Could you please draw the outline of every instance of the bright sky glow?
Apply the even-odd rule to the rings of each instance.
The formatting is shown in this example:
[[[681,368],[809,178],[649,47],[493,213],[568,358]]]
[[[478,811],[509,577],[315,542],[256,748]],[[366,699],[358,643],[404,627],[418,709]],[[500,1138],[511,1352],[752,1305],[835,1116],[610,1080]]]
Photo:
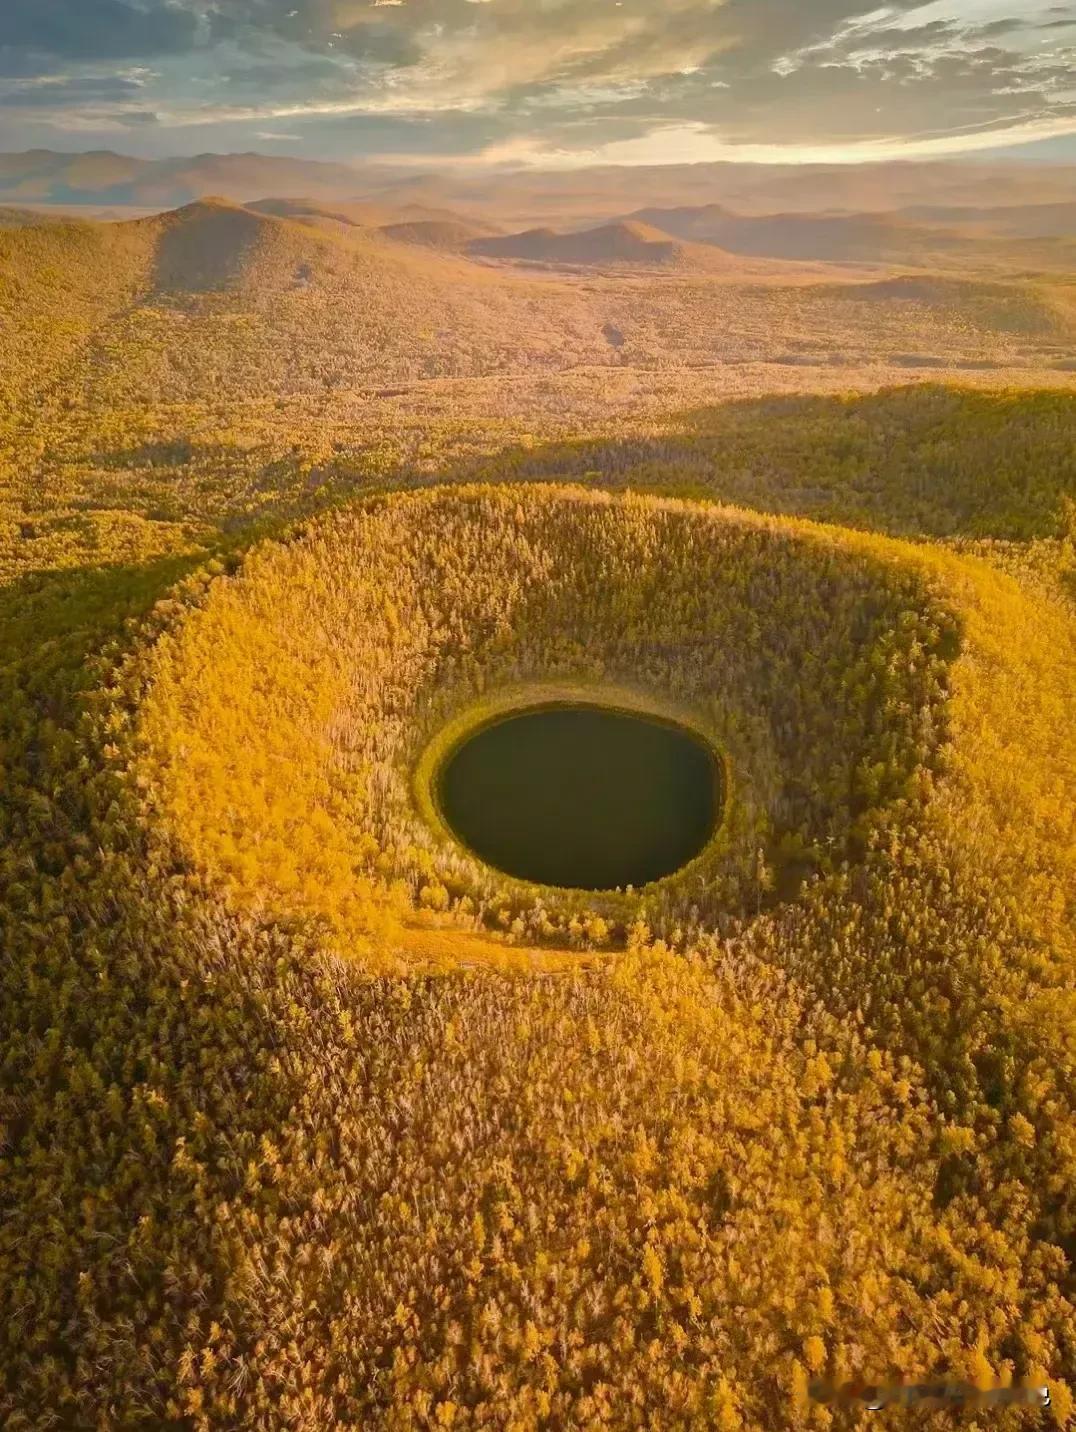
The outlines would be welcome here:
[[[758,0],[365,0],[8,0],[0,9],[0,147],[114,148],[147,155],[248,148],[315,158],[569,166],[597,162],[636,164],[721,159],[823,162],[961,154],[1076,134],[1076,5],[1031,0]]]

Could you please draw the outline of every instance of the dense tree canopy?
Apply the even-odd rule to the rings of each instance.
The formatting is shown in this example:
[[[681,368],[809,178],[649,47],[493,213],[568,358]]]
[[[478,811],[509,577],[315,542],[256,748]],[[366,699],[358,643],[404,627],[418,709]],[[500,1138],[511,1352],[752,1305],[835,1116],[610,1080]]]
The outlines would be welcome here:
[[[1071,303],[1061,282],[797,281],[485,270],[454,257],[209,205],[133,225],[38,225],[0,236],[0,1177],[0,1422],[6,1428],[696,1428],[852,1427],[855,1409],[811,1404],[812,1380],[1046,1382],[1055,1425],[1071,1425],[1076,1374],[1076,736],[1075,409]],[[682,718],[723,752],[729,797],[724,827],[693,864],[651,887],[596,896],[506,880],[453,842],[428,804],[432,763],[467,724],[552,689]],[[1019,1428],[1041,1412],[933,1413],[937,1425]],[[928,371],[965,385],[889,386]]]
[[[135,627],[122,618],[182,576],[182,562],[98,579],[78,573],[32,588],[11,612],[5,684],[4,1003],[14,1035],[4,1053],[3,1410],[10,1426],[171,1422],[195,1426],[843,1426],[857,1414],[809,1404],[811,1378],[1046,1380],[1063,1425],[1076,1338],[1069,1259],[1076,1239],[1072,984],[1072,734],[1063,719],[1076,665],[1072,615],[1053,585],[969,555],[723,509],[541,486],[384,496],[198,570]],[[441,724],[501,690],[537,681],[624,684],[682,704],[727,750],[742,809],[695,895],[675,878],[605,904],[496,878],[423,825],[410,801],[407,774]],[[1023,1412],[991,1410],[991,1425],[1022,1425]]]

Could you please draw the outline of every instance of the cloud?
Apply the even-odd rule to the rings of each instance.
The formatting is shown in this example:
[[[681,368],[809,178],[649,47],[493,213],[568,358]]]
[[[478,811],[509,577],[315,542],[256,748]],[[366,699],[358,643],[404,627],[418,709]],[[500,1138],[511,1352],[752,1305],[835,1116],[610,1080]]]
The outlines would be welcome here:
[[[27,78],[0,78],[0,103],[13,102],[20,105],[48,109],[64,106],[78,106],[90,104],[120,104],[129,101],[143,103],[146,80],[143,72],[136,70],[124,73],[109,72],[97,74],[38,76]]]
[[[588,149],[558,149],[531,142],[508,146],[495,157],[538,169],[575,168],[596,165],[627,165],[640,166],[726,162],[756,163],[853,164],[894,160],[943,158],[993,151],[1006,146],[1023,146],[1076,133],[1076,109],[1063,116],[1044,121],[1028,120],[1008,127],[943,135],[909,136],[844,143],[773,143],[724,141],[709,127],[700,123],[656,128],[636,139],[611,142]]]
[[[84,61],[146,57],[192,49],[199,28],[195,12],[174,0],[48,0],[6,0],[0,11],[0,51]]]
[[[162,136],[200,129],[229,142],[280,135],[315,152],[324,141],[340,156],[379,143],[386,155],[423,153],[560,163],[600,154],[626,163],[661,151],[736,157],[766,154],[959,151],[1020,134],[1074,133],[1076,10],[1028,0],[660,0],[339,0],[8,0],[0,16],[0,75],[28,83],[0,88],[0,117],[8,126],[117,129],[143,125]]]

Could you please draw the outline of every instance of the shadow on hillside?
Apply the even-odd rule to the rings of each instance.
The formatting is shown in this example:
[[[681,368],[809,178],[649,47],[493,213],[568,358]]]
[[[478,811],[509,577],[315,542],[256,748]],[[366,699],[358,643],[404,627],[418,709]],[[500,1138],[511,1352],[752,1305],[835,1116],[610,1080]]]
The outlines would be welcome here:
[[[1067,391],[980,391],[921,383],[865,395],[787,395],[745,399],[673,413],[638,434],[521,443],[435,465],[401,463],[370,475],[370,430],[356,431],[352,442],[334,440],[332,458],[313,461],[298,442],[289,456],[249,452],[234,473],[235,451],[220,442],[203,447],[182,436],[95,455],[94,461],[113,470],[159,468],[176,505],[166,516],[182,521],[184,492],[202,492],[226,470],[242,505],[233,511],[227,481],[221,486],[216,519],[230,543],[244,544],[296,519],[373,492],[464,482],[558,481],[724,502],[778,515],[803,517],[909,538],[986,538],[1020,540],[1068,535],[1076,508],[1076,403]]]
[[[17,692],[32,700],[40,717],[59,720],[70,701],[93,679],[87,665],[110,641],[126,637],[128,621],[144,616],[169,589],[208,558],[204,551],[155,559],[149,562],[28,572],[0,589],[0,649],[3,653],[0,688],[10,699]]]
[[[180,436],[171,439],[142,442],[127,447],[103,448],[92,453],[91,460],[94,465],[103,468],[120,470],[133,467],[166,468],[190,463],[196,455],[214,453],[223,457],[227,451],[225,444],[219,443],[209,448],[195,446],[189,438]]]
[[[70,860],[69,838],[85,841],[91,824],[91,789],[85,755],[80,759],[80,721],[90,694],[105,676],[95,659],[114,642],[129,646],[136,637],[131,625],[204,557],[205,553],[138,564],[29,573],[0,589],[0,786],[0,833],[7,842],[22,834],[38,841],[34,862],[39,873],[61,875]]]
[[[211,293],[232,287],[242,277],[249,255],[270,223],[264,217],[235,206],[204,200],[181,209],[166,218],[158,244],[153,284],[156,292],[175,294]]]
[[[1066,391],[982,392],[936,385],[913,385],[864,396],[784,396],[742,400],[675,414],[659,433],[635,437],[590,439],[511,447],[491,458],[474,459],[440,472],[437,481],[561,480],[711,499],[783,515],[801,516],[908,537],[1032,538],[1063,535],[1068,529],[1070,505],[1076,500],[1076,404]]]

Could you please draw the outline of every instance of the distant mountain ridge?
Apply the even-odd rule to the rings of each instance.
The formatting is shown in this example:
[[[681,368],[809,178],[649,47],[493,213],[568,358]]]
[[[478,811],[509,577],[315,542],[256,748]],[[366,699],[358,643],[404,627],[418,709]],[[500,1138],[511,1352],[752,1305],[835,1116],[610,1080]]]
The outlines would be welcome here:
[[[798,260],[806,259],[841,262],[903,260],[910,248],[929,242],[932,250],[959,247],[967,241],[964,236],[915,225],[899,215],[883,213],[833,213],[806,214],[789,212],[750,216],[734,213],[718,203],[699,207],[649,208],[636,211],[629,218],[688,241],[718,245],[734,253]]]
[[[309,202],[383,205],[392,212],[380,222],[436,221],[449,209],[458,219],[489,221],[507,229],[584,227],[617,221],[638,207],[640,193],[654,209],[721,205],[740,216],[888,212],[915,222],[955,223],[967,212],[968,223],[989,223],[995,232],[1025,233],[1019,211],[1039,210],[1029,221],[1051,233],[1070,232],[1070,210],[1076,199],[1076,166],[982,161],[910,161],[856,165],[768,165],[732,162],[630,167],[604,166],[567,170],[452,167],[433,172],[381,161],[330,162],[256,153],[198,155],[151,160],[100,150],[78,154],[39,149],[0,155],[0,204],[17,205],[53,204],[168,209],[217,193],[242,203],[284,195],[303,195]],[[404,206],[435,212],[397,217]]]
[[[118,155],[107,150],[74,155],[35,149],[21,154],[0,154],[0,201],[11,203],[89,204],[171,208],[217,193],[238,201],[261,198],[274,193],[303,193],[319,198],[354,194],[361,184],[357,170],[345,165],[253,154],[202,154],[188,158],[145,160]]]
[[[627,218],[696,245],[713,245],[729,254],[792,261],[895,265],[919,267],[957,266],[964,262],[984,263],[1018,272],[1021,268],[1076,269],[1076,203],[1021,207],[972,208],[965,212],[955,207],[907,209],[889,212],[779,212],[762,215],[742,215],[720,204],[668,208],[652,207],[635,211]]]

